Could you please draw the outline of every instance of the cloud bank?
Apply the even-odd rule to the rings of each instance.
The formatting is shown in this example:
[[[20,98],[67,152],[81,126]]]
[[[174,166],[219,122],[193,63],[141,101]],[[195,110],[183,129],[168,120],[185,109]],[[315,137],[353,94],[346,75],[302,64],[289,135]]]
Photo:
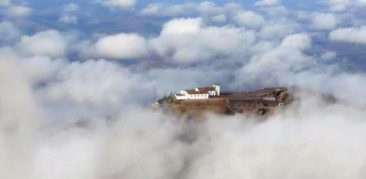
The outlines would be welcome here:
[[[0,162],[0,178],[19,179],[80,179],[85,178],[102,179],[163,179],[180,178],[185,179],[220,178],[357,178],[365,178],[365,134],[366,84],[365,71],[355,67],[361,67],[364,43],[364,20],[359,9],[363,1],[326,1],[327,6],[322,9],[294,9],[276,1],[263,0],[249,5],[240,3],[192,2],[165,4],[153,3],[140,7],[133,1],[103,1],[109,8],[99,7],[92,3],[67,3],[57,9],[59,14],[52,16],[52,23],[45,18],[42,22],[33,20],[35,15],[11,17],[4,14],[0,27]],[[161,97],[177,90],[210,84],[219,82],[225,90],[250,90],[271,86],[284,86],[290,88],[295,100],[291,105],[277,111],[266,119],[240,114],[229,116],[208,113],[203,115],[202,120],[190,120],[158,110],[152,110],[148,106]],[[102,9],[103,14],[95,14],[92,8]],[[24,6],[24,4],[7,4],[4,13],[10,6]],[[36,13],[37,7],[28,4]],[[40,10],[38,15],[48,14]]]

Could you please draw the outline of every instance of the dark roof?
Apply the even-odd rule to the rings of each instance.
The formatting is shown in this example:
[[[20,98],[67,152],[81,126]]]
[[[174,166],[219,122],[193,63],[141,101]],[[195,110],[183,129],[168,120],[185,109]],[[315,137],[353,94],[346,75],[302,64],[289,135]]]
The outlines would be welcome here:
[[[233,92],[228,94],[228,98],[231,100],[260,100],[264,97],[268,95],[274,95],[275,98],[277,96],[279,92],[286,91],[288,90],[285,88],[280,87],[278,88],[266,88],[254,91],[242,92]]]

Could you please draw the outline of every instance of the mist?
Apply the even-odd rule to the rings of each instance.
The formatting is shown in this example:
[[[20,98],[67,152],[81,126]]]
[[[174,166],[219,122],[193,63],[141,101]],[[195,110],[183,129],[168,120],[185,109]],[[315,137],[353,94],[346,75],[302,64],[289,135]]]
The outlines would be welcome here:
[[[1,178],[55,179],[68,178],[74,179],[87,178],[105,179],[126,178],[140,179],[144,178],[159,179],[180,178],[184,179],[207,178],[324,178],[364,178],[366,155],[364,151],[366,144],[364,137],[366,133],[365,109],[363,105],[350,104],[345,101],[328,102],[321,93],[313,91],[299,90],[296,94],[296,101],[287,108],[279,111],[265,120],[243,115],[226,116],[214,114],[206,114],[204,120],[189,120],[159,111],[155,111],[143,106],[127,105],[112,115],[106,116],[99,114],[85,116],[75,113],[66,115],[73,120],[59,121],[52,119],[40,102],[22,73],[16,69],[16,64],[9,60],[1,61],[1,108],[0,112],[1,120]]]
[[[263,0],[252,2],[211,0],[200,2],[117,0],[78,1],[58,2],[51,5],[39,0],[0,0],[0,178],[9,179],[222,179],[230,178],[267,179],[325,179],[361,179],[366,178],[366,100],[366,76],[364,66],[366,35],[365,0],[344,1],[324,0],[312,3],[298,1],[291,3],[279,0]],[[192,119],[150,108],[153,103],[163,96],[185,89],[211,85],[218,83],[224,91],[243,91],[271,87],[288,87],[295,100],[288,106],[276,110],[273,115],[266,117],[243,114],[227,115],[204,112],[201,119]]]

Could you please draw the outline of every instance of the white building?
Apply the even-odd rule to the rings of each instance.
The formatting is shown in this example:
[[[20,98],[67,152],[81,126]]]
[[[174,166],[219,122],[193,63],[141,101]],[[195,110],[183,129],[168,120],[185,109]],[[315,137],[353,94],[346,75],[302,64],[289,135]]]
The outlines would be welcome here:
[[[211,97],[220,96],[220,92],[221,88],[219,85],[214,84],[212,87],[204,87],[192,89],[183,90],[179,91],[181,92],[175,93],[175,98],[178,100],[192,100],[207,99]]]

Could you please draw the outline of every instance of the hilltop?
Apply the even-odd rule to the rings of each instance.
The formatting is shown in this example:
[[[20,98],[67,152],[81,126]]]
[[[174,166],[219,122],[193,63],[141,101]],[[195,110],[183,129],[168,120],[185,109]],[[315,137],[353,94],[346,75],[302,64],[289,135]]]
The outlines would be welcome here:
[[[210,87],[200,87],[182,90],[173,93],[158,100],[155,106],[159,108],[163,108],[178,114],[193,114],[193,115],[208,111],[223,114],[232,114],[239,113],[253,115],[270,115],[279,107],[288,105],[292,100],[287,88],[281,87],[277,87],[265,88],[252,91],[236,91],[238,92],[223,91],[222,93],[220,85],[215,84]]]

